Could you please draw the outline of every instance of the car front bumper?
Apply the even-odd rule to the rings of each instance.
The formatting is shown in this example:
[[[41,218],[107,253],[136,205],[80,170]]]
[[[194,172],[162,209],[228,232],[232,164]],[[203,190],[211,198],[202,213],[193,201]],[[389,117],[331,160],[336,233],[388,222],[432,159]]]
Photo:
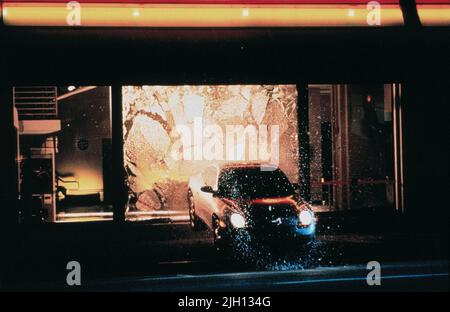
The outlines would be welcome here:
[[[314,222],[307,226],[298,226],[298,219],[293,220],[287,220],[279,224],[269,224],[268,226],[260,227],[249,226],[244,228],[236,229],[230,226],[221,231],[221,237],[224,241],[235,242],[240,242],[246,240],[246,241],[261,244],[270,244],[272,245],[294,243],[308,243],[315,238],[316,225]]]

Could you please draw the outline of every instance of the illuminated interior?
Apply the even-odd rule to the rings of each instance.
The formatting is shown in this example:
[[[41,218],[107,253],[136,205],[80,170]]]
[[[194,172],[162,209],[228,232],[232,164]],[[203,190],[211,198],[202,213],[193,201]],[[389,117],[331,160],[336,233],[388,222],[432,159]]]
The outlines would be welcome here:
[[[250,152],[255,147],[249,127],[263,125],[280,126],[279,145],[279,167],[293,184],[299,182],[301,163],[308,162],[308,198],[318,211],[348,209],[352,207],[368,207],[393,206],[392,123],[392,96],[391,85],[309,85],[309,102],[307,115],[299,115],[297,111],[299,103],[296,85],[132,86],[123,87],[124,162],[130,194],[126,214],[127,220],[144,220],[150,218],[173,218],[186,221],[188,217],[186,197],[189,179],[203,173],[206,168],[236,161],[246,163],[263,162],[268,159],[260,159]],[[210,155],[208,147],[212,139],[205,130],[212,125],[220,134],[214,145],[217,149]],[[239,126],[241,130],[233,134],[233,144],[229,144],[225,128]],[[307,132],[300,137],[299,120],[305,118],[308,122]],[[239,134],[246,136],[242,146],[236,143]],[[227,158],[227,153],[230,149],[234,151],[235,158]],[[310,144],[309,150],[302,152],[302,144]],[[344,130],[336,132],[337,126]],[[189,138],[183,137],[186,131]],[[197,129],[200,121],[202,128]]]
[[[20,185],[22,196],[27,203],[21,214],[24,222],[58,222],[100,220],[112,218],[110,195],[110,182],[106,175],[110,172],[110,156],[111,136],[109,87],[81,86],[72,86],[22,87],[18,86],[13,89],[15,107],[18,114],[19,123],[20,169]]]
[[[390,206],[399,209],[402,205],[393,181],[403,179],[397,173],[400,156],[394,147],[399,134],[393,132],[397,112],[393,109],[394,96],[391,85],[309,85],[308,103],[301,104],[296,84],[273,85],[228,85],[122,86],[122,115],[124,164],[129,197],[126,206],[126,220],[169,219],[173,221],[184,221],[188,220],[187,191],[189,180],[212,166],[218,166],[229,163],[258,163],[279,167],[292,183],[299,183],[305,191],[305,199],[313,204],[317,211]],[[110,106],[112,101],[110,87],[78,86],[59,87],[14,87],[14,97],[18,126],[20,191],[26,203],[21,215],[25,219],[31,216],[34,221],[55,222],[113,220],[112,179],[112,143]],[[307,105],[306,110],[299,110],[299,105]],[[43,93],[49,103],[42,103]]]
[[[231,162],[262,162],[270,160],[272,145],[268,146],[261,145],[261,133],[266,130],[271,133],[273,125],[279,127],[277,138],[268,136],[271,144],[276,138],[279,149],[279,167],[285,172],[292,182],[298,182],[298,161],[297,116],[296,110],[297,94],[295,85],[215,85],[213,86],[128,86],[123,88],[124,149],[126,170],[128,174],[128,183],[133,196],[129,203],[127,213],[128,218],[153,216],[155,211],[186,215],[187,204],[186,200],[187,184],[190,177],[202,171],[208,166]],[[231,132],[232,137],[227,136],[227,128],[238,131]],[[268,151],[269,155],[262,155],[263,149]],[[234,157],[230,157],[229,151],[234,151]],[[244,140],[237,139],[242,133]],[[216,133],[207,133],[208,129]]]

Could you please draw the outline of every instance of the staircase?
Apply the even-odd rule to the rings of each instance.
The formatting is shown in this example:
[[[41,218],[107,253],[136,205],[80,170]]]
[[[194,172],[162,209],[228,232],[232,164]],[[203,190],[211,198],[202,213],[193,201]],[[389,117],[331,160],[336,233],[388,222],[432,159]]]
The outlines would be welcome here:
[[[57,97],[57,87],[51,86],[35,86],[29,87],[13,87],[13,97],[14,105],[17,110],[19,120],[42,120],[57,119],[58,114]]]

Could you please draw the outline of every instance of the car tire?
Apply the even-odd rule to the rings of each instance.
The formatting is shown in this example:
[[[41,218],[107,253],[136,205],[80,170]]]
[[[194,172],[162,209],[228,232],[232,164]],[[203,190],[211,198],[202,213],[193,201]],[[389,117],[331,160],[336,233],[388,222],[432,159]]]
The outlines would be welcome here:
[[[189,214],[190,225],[193,230],[196,231],[204,230],[205,228],[204,224],[203,223],[198,217],[195,212],[195,206],[192,192],[189,188],[187,195]]]

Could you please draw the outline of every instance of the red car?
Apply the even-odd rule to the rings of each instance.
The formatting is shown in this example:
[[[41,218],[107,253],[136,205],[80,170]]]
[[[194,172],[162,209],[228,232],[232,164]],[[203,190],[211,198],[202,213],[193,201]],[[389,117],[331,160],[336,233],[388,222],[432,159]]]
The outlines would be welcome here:
[[[261,243],[296,241],[309,242],[314,236],[316,228],[314,214],[310,206],[303,201],[297,193],[295,186],[279,168],[269,167],[259,164],[227,164],[222,166],[209,166],[201,173],[190,178],[188,193],[189,212],[191,225],[194,230],[209,228],[213,233],[215,246],[219,249],[239,238],[243,233],[250,234],[251,239]]]

